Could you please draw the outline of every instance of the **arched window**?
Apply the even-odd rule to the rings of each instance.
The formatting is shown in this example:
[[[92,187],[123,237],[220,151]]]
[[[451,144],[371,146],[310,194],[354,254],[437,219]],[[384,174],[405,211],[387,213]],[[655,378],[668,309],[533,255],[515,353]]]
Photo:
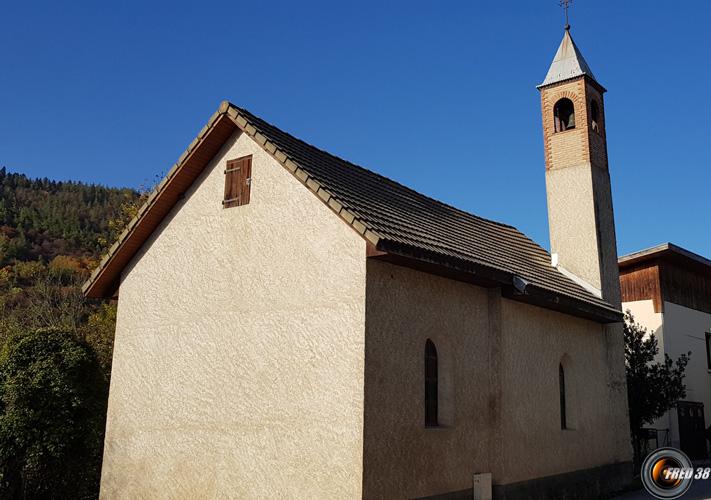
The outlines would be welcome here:
[[[554,105],[554,112],[555,132],[559,132],[576,128],[575,127],[575,115],[573,102],[567,98],[562,98]]]
[[[559,383],[560,403],[560,407],[561,429],[567,429],[566,408],[565,378],[565,374],[564,369],[562,363],[559,366]]]
[[[433,342],[428,339],[425,346],[425,423],[426,427],[434,427],[438,426],[438,368],[437,351]]]
[[[591,126],[592,130],[599,133],[600,131],[600,114],[599,107],[597,101],[593,99],[590,104],[591,122]]]

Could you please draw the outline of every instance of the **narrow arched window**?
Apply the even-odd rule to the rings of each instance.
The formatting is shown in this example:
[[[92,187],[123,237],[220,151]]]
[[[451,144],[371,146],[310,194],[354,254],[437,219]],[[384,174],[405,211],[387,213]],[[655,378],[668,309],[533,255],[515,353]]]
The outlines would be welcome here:
[[[565,382],[565,374],[564,369],[562,364],[559,364],[559,382],[560,404],[560,409],[561,429],[567,429],[566,408]]]
[[[434,427],[438,426],[438,366],[437,351],[433,342],[428,339],[425,346],[425,423],[426,427]]]
[[[596,100],[592,100],[590,105],[591,121],[591,126],[592,130],[599,133],[600,131],[600,113],[599,106]]]
[[[575,114],[573,102],[567,98],[562,98],[554,105],[554,112],[555,132],[559,132],[576,128],[575,127]]]

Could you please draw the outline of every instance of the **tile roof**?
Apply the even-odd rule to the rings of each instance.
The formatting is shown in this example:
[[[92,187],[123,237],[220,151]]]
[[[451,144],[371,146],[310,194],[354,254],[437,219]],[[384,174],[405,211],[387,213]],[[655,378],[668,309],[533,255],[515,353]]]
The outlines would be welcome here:
[[[224,102],[152,194],[82,288],[88,297],[111,297],[117,289],[121,272],[226,140],[238,128],[252,138],[334,211],[380,251],[425,263],[437,269],[448,269],[469,276],[474,276],[507,290],[526,284],[525,289],[513,293],[520,300],[606,322],[621,320],[620,311],[574,282],[551,265],[551,257],[544,249],[513,227],[476,216],[426,196],[385,177],[326,152],[292,136],[242,108]]]
[[[552,266],[550,254],[514,227],[486,219],[461,210],[424,195],[383,176],[328,153],[292,136],[242,108],[231,105],[256,131],[273,143],[361,222],[366,229],[378,236],[378,246],[392,251],[398,249],[434,262],[482,266],[523,278],[535,287],[585,302],[593,306],[616,311],[614,307],[586,290]]]

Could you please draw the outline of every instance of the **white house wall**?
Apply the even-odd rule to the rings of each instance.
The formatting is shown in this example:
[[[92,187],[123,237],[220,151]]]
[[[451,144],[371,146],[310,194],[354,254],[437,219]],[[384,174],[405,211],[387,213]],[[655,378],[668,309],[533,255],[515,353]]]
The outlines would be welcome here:
[[[674,359],[688,352],[692,353],[686,369],[685,383],[687,395],[685,399],[689,401],[702,402],[704,406],[705,426],[711,425],[711,373],[708,368],[705,348],[705,332],[711,332],[711,314],[699,311],[669,302],[664,302],[664,330],[666,334],[664,338],[664,351]],[[672,435],[672,445],[679,445],[678,430],[674,424]],[[676,422],[675,411],[672,411],[672,419]]]
[[[706,426],[711,425],[711,373],[708,369],[705,348],[705,332],[711,332],[711,314],[692,309],[666,301],[663,306],[664,313],[655,313],[652,300],[644,300],[623,303],[623,309],[631,311],[637,323],[645,327],[657,337],[659,349],[657,361],[663,361],[665,353],[676,360],[681,354],[692,353],[686,372],[685,383],[687,390],[686,400],[704,403]],[[676,447],[680,446],[676,410],[672,410],[648,426],[660,430],[669,430],[669,444]],[[662,433],[660,434],[660,445],[664,445]]]
[[[623,365],[610,366],[605,326],[590,321],[510,300],[503,300],[502,316],[503,388],[503,420],[504,482],[514,482],[629,461],[631,457],[631,446],[628,439],[629,425],[626,413],[626,391],[616,383],[611,385],[610,380],[624,380]],[[561,429],[558,374],[560,363],[564,366],[568,429]]]
[[[355,498],[361,495],[364,362],[365,243],[358,235],[246,135],[237,133],[230,139],[126,269],[121,281],[101,489],[102,498]],[[248,205],[222,209],[225,161],[253,154],[251,200]]]

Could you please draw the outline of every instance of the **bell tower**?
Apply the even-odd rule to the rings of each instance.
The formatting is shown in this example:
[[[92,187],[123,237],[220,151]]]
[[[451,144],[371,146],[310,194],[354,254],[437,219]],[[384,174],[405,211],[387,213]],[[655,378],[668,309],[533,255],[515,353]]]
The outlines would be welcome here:
[[[620,307],[620,294],[615,229],[608,164],[604,103],[605,88],[597,81],[570,34],[570,26],[566,25],[564,36],[544,81],[538,88],[541,95],[546,171],[546,182],[552,264],[583,286],[616,307]]]

